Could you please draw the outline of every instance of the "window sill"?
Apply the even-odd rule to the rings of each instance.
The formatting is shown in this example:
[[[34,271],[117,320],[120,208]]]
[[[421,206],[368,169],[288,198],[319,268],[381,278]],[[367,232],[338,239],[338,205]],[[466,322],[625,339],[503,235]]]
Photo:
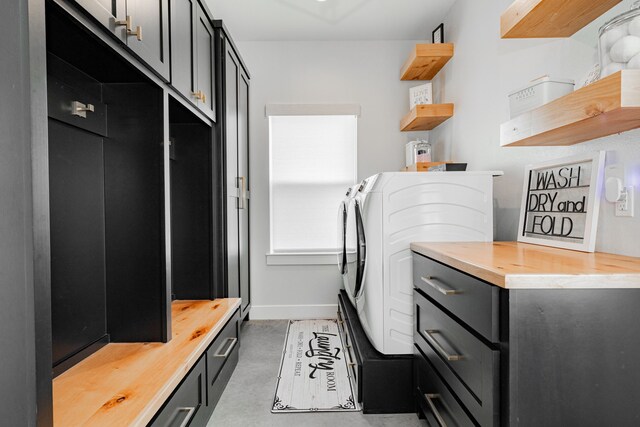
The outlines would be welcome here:
[[[266,253],[266,259],[267,265],[275,266],[294,265],[337,265],[337,252],[318,252],[316,253]]]

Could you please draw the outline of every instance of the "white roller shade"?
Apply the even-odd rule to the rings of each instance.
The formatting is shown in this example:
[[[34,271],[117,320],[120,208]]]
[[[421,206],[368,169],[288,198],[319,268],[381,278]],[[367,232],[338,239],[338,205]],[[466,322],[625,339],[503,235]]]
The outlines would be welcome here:
[[[356,183],[357,119],[355,115],[271,115],[269,119],[270,133],[270,187],[271,217],[271,253],[328,252],[337,251],[337,214],[339,205],[349,187]]]

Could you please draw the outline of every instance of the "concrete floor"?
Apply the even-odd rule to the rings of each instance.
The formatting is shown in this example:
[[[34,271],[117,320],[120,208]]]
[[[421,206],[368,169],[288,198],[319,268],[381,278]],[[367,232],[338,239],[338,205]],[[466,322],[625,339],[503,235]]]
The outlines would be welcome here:
[[[209,422],[208,427],[216,426],[233,427],[275,427],[279,426],[298,427],[426,427],[426,423],[418,419],[415,414],[379,415],[364,415],[360,412],[326,413],[307,413],[271,414],[270,410],[272,405],[287,325],[287,321],[253,321],[245,322],[242,332],[239,362]]]

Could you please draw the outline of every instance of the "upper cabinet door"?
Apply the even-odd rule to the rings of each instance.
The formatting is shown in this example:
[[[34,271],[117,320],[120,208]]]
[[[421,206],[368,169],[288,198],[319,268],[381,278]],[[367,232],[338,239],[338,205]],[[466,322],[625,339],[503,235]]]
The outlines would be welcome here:
[[[172,86],[189,99],[195,102],[197,94],[196,83],[195,32],[197,11],[199,7],[196,0],[171,0],[171,82]]]
[[[197,63],[196,70],[196,91],[199,95],[197,105],[206,113],[215,119],[215,93],[214,70],[215,66],[214,59],[214,29],[209,19],[203,9],[198,5],[197,11],[196,28],[196,59]]]
[[[169,19],[168,0],[127,0],[127,16],[128,20],[127,45],[146,63],[168,81],[170,72],[169,41]]]
[[[112,33],[122,41],[126,43],[127,33],[125,26],[119,24],[126,22],[126,0],[76,0],[77,3]]]

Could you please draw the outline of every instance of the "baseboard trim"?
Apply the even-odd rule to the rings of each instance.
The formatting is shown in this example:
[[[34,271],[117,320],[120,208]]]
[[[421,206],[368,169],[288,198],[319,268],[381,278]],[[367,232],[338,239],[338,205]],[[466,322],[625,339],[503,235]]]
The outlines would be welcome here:
[[[319,304],[317,305],[252,305],[250,316],[250,320],[257,320],[302,319],[332,319],[336,318],[338,304]]]

